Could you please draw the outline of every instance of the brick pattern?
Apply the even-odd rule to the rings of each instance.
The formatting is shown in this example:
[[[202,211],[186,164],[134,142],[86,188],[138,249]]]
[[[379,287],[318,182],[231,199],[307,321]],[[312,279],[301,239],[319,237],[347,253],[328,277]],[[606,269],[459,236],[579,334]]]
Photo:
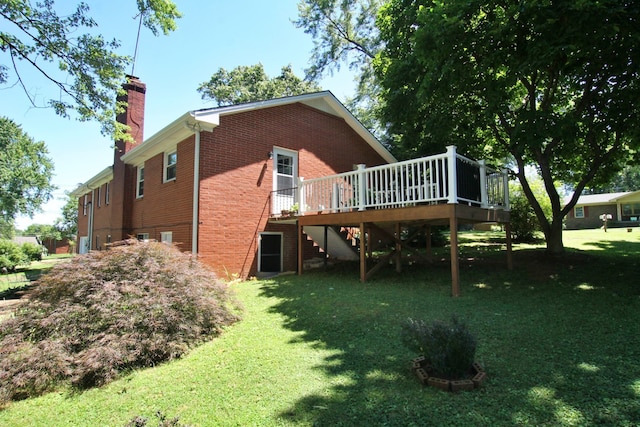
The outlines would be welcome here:
[[[161,153],[144,162],[145,171],[144,194],[142,198],[133,198],[131,213],[132,234],[148,233],[150,239],[160,240],[160,233],[171,231],[173,242],[182,250],[191,252],[192,230],[193,181],[194,148],[194,136],[178,144],[177,149],[176,179],[163,183],[164,159],[165,154]],[[136,179],[133,183],[133,189],[136,184]]]
[[[284,270],[297,270],[297,235],[295,226],[267,224],[270,208],[269,201],[270,193],[273,189],[273,161],[268,159],[267,154],[275,147],[298,151],[299,175],[310,178],[353,170],[353,163],[364,163],[371,166],[383,163],[383,159],[341,119],[301,104],[294,104],[221,117],[220,126],[211,133],[202,134],[199,252],[200,258],[222,275],[226,271],[245,277],[257,273],[258,239],[260,231],[283,231],[284,259]],[[317,256],[317,250],[311,246],[304,256]]]

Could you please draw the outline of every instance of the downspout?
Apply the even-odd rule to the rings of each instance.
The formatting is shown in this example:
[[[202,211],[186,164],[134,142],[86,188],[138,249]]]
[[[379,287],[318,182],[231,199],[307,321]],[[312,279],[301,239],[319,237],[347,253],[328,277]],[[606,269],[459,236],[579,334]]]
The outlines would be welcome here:
[[[91,191],[91,202],[87,203],[89,204],[89,214],[88,227],[89,251],[91,251],[93,247],[93,243],[94,213],[94,201],[95,191],[93,188]]]
[[[199,174],[200,164],[201,134],[202,130],[211,131],[219,125],[219,117],[216,115],[210,117],[206,115],[198,117],[198,112],[191,112],[190,114],[193,119],[195,119],[195,123],[187,121],[184,126],[194,132],[195,136],[194,148],[193,185],[192,228],[192,254],[197,256],[198,252],[199,220],[199,202],[200,172]]]
[[[197,122],[193,127],[195,134],[194,163],[193,172],[194,176],[193,187],[193,204],[192,211],[193,209],[192,223],[193,221],[192,230],[192,254],[197,255],[198,253],[198,243],[199,221],[199,185],[200,181],[199,176],[200,148],[201,132],[200,126]]]

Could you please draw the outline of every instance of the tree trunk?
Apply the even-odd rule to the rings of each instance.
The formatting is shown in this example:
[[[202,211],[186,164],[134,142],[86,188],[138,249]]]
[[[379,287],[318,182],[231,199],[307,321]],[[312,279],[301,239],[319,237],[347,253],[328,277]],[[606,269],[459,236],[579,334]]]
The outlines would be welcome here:
[[[549,227],[545,229],[546,250],[548,254],[555,255],[560,255],[564,253],[563,236],[562,234],[563,230],[562,224],[562,219],[554,219],[554,220]]]

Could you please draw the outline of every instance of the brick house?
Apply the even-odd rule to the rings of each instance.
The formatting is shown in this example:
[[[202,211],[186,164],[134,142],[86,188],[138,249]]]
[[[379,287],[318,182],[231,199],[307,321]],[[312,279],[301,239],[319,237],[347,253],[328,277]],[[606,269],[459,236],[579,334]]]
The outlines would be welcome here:
[[[378,165],[396,161],[393,157],[329,91],[252,103],[186,112],[147,140],[143,140],[145,85],[133,76],[124,87],[129,108],[117,119],[129,126],[135,143],[117,141],[112,164],[77,188],[72,194],[78,198],[78,251],[102,250],[110,243],[131,237],[171,242],[184,251],[194,253],[221,276],[251,276],[261,272],[297,270],[298,242],[295,222],[279,221],[280,208],[294,204],[286,189],[296,187],[300,177],[311,178],[353,170],[355,164]],[[310,243],[303,251],[305,258],[314,256],[314,245]]]
[[[620,226],[627,227],[640,225],[640,191],[634,192],[625,192],[585,195],[581,195],[573,209],[567,215],[565,224],[567,229],[575,229],[598,228],[604,225],[600,215],[611,215],[608,226]]]

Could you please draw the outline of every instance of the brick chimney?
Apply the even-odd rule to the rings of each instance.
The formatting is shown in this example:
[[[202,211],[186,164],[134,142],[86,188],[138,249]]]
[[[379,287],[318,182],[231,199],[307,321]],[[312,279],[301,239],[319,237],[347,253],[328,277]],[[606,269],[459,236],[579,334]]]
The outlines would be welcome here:
[[[120,123],[127,125],[130,129],[128,133],[133,137],[134,143],[121,141],[116,142],[116,146],[120,149],[115,154],[118,159],[123,154],[129,151],[133,146],[133,144],[140,144],[143,142],[144,120],[144,114],[146,87],[137,77],[131,76],[127,76],[127,81],[123,86],[125,93],[117,97],[118,102],[126,102],[127,106],[123,112],[117,115],[116,120]]]
[[[135,76],[127,76],[127,82],[123,84],[124,94],[118,96],[117,101],[128,103],[124,111],[116,116],[116,120],[120,123],[127,125],[129,129],[128,133],[132,136],[133,142],[120,140],[115,143],[113,170],[113,178],[111,192],[111,242],[127,239],[132,234],[131,221],[131,210],[135,195],[136,176],[137,172],[133,166],[124,164],[120,157],[143,142],[144,116],[146,85]]]

